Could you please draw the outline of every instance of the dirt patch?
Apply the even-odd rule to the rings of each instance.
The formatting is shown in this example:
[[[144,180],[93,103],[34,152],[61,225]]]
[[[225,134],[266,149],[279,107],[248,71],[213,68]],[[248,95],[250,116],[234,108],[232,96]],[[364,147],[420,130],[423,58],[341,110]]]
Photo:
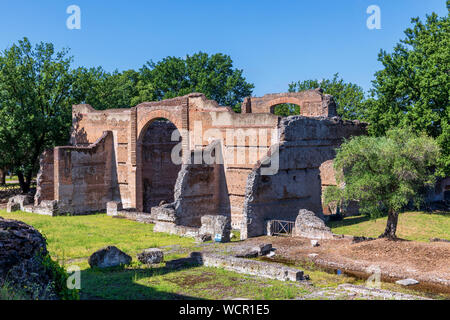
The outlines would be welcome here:
[[[357,243],[352,243],[352,239],[319,240],[320,246],[313,247],[309,239],[292,237],[261,237],[247,240],[246,244],[261,242],[270,242],[276,250],[275,259],[286,259],[290,261],[312,261],[317,265],[332,270],[339,269],[350,275],[362,278],[368,278],[373,272],[374,268],[379,268],[382,279],[391,282],[399,279],[414,278],[421,283],[410,288],[427,289],[450,294],[450,243],[439,242],[390,241],[383,239],[379,239]]]

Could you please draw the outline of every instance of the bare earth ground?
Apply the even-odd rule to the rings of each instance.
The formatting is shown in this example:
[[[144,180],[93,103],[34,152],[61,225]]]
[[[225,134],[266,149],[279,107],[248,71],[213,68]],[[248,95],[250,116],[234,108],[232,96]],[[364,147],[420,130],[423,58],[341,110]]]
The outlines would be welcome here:
[[[244,242],[248,244],[265,242],[271,243],[276,250],[273,260],[300,261],[310,261],[319,266],[329,269],[340,269],[344,272],[365,278],[369,277],[373,272],[370,268],[378,267],[381,273],[382,280],[392,281],[400,279],[413,278],[421,283],[415,286],[425,289],[436,289],[445,293],[450,293],[450,243],[440,242],[392,241],[379,239],[352,244],[351,239],[321,240],[319,247],[312,247],[310,239],[287,237],[261,237],[254,239],[250,239]]]

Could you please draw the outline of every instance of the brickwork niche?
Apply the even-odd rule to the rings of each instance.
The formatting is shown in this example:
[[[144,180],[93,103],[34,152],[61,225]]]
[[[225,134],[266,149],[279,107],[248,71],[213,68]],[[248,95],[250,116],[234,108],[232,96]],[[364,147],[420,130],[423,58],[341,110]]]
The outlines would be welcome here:
[[[179,129],[174,124],[168,120],[163,118],[157,118],[151,122],[143,132],[141,143],[141,163],[142,167],[141,171],[143,212],[150,213],[152,207],[157,206],[162,202],[169,203],[174,201],[174,188],[181,165],[173,162],[171,155],[172,151],[180,141],[172,141],[172,134]]]

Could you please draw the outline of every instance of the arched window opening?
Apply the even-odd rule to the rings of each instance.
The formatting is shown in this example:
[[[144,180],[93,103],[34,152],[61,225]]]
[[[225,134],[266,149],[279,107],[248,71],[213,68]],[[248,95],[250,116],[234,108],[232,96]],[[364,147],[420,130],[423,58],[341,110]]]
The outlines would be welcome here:
[[[285,117],[293,115],[300,115],[300,106],[296,104],[288,103],[284,103],[282,104],[278,104],[271,107],[270,112],[273,114],[280,116]]]

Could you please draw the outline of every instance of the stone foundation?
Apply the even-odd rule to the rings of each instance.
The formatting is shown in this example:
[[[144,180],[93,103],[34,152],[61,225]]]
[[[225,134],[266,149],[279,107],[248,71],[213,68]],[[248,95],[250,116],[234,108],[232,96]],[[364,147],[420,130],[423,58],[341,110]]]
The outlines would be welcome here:
[[[298,281],[305,280],[303,271],[293,268],[287,267],[284,265],[276,263],[270,263],[261,261],[238,258],[230,256],[223,256],[211,253],[192,252],[191,257],[196,260],[199,264],[210,267],[223,268],[223,269],[240,273],[247,274],[270,279],[285,281]]]

